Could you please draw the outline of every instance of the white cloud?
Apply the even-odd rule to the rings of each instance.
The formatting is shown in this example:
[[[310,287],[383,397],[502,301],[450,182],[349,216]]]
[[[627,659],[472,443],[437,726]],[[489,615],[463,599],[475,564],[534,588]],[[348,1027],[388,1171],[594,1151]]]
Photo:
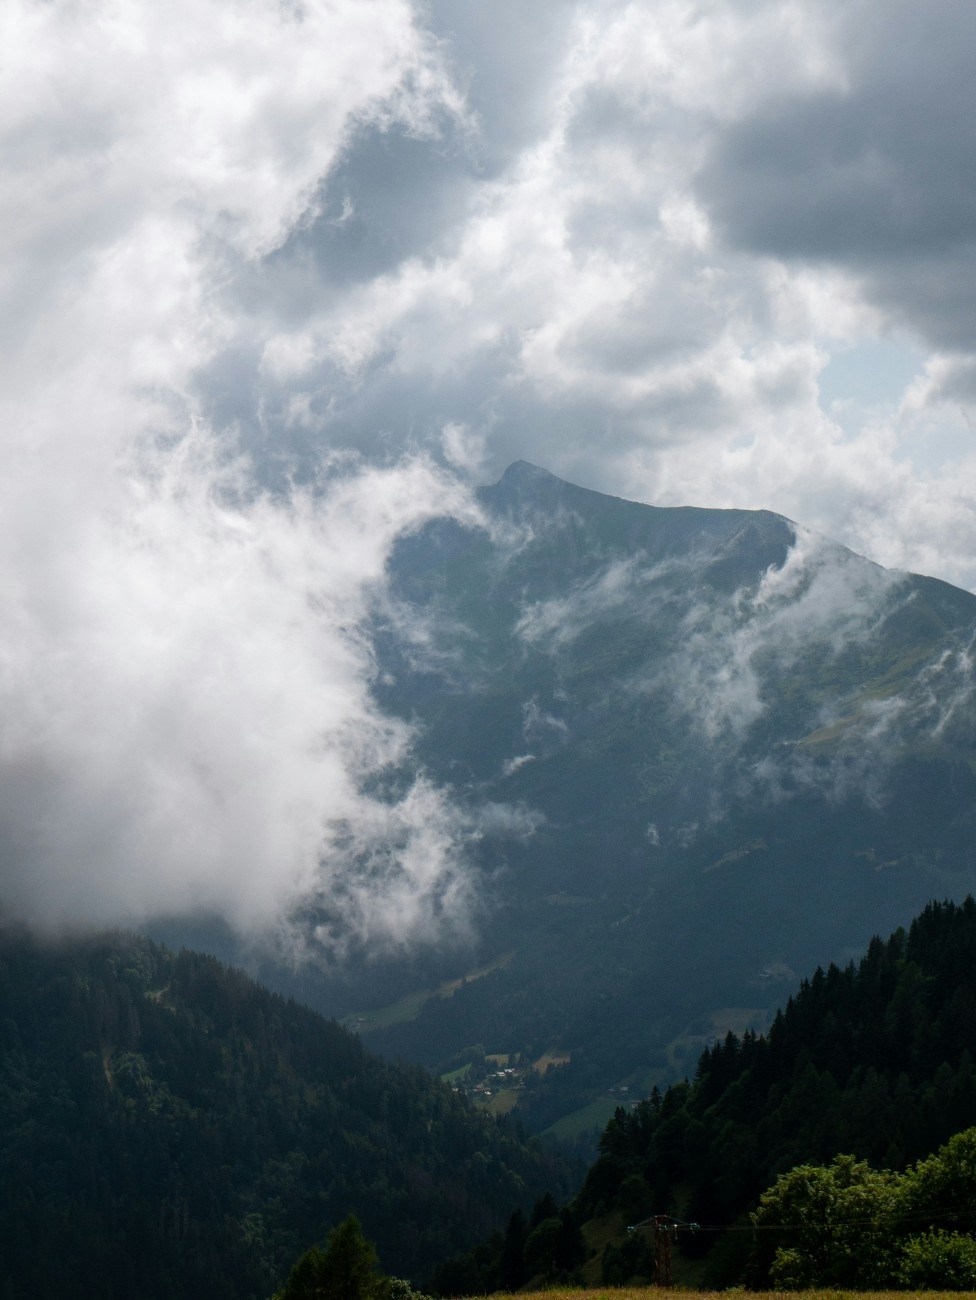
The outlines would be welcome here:
[[[409,755],[410,731],[378,713],[368,695],[373,659],[361,627],[383,582],[385,560],[396,538],[438,513],[477,514],[461,486],[416,455],[382,468],[323,453],[315,487],[272,495],[260,491],[230,429],[216,430],[200,412],[190,382],[239,329],[223,289],[246,264],[269,254],[314,210],[317,187],[340,155],[352,127],[368,119],[421,132],[460,104],[409,4],[393,0],[345,4],[35,4],[14,2],[5,9],[0,158],[4,167],[2,304],[4,473],[0,487],[0,748],[3,905],[47,925],[62,926],[197,908],[218,911],[244,929],[270,924],[301,900],[342,900],[341,924],[360,939],[407,938],[460,911],[467,897],[463,836],[448,797],[417,777],[387,801],[364,788]]]
[[[782,567],[768,569],[754,591],[741,587],[732,599],[690,592],[676,651],[643,687],[666,692],[681,715],[691,717],[709,740],[730,739],[737,748],[769,707],[768,691],[778,694],[779,684],[794,664],[812,652],[835,658],[875,633],[903,579],[876,566],[864,564],[859,558],[807,530],[799,530]]]
[[[444,456],[449,464],[472,479],[483,473],[486,456],[486,434],[482,431],[474,430],[463,424],[449,423],[442,429],[442,443]]]
[[[444,796],[420,780],[390,807],[363,792],[364,782],[409,757],[409,730],[377,713],[367,692],[372,671],[371,650],[360,629],[383,582],[384,561],[396,536],[444,510],[475,518],[460,488],[422,462],[336,475],[316,495],[295,493],[286,504],[263,497],[233,504],[234,480],[213,461],[207,441],[161,456],[158,478],[125,483],[96,519],[82,512],[51,538],[46,520],[36,521],[31,586],[23,580],[12,547],[1,570],[8,618],[2,641],[2,821],[9,844],[6,899],[37,919],[57,924],[198,907],[219,911],[244,928],[266,923],[303,897],[338,894],[355,902],[355,930],[380,932],[379,911],[407,935],[435,897],[457,898],[465,892],[461,834],[451,839],[451,808]],[[378,913],[365,917],[366,894],[375,892]]]
[[[18,903],[54,920],[195,904],[228,908],[243,924],[324,883],[317,856],[329,844],[350,927],[363,938],[385,927],[355,890],[357,862],[421,929],[464,887],[455,869],[471,827],[453,830],[447,797],[417,779],[388,809],[363,795],[363,781],[408,754],[409,734],[370,705],[370,651],[360,632],[393,538],[439,510],[472,511],[455,478],[434,471],[422,449],[467,475],[490,474],[521,456],[615,494],[666,503],[773,508],[886,562],[976,585],[971,339],[971,134],[952,97],[969,103],[968,12],[941,0],[920,17],[901,4],[897,24],[878,0],[840,11],[819,2],[506,3],[503,32],[441,1],[359,0],[47,3],[10,0],[1,17],[6,74],[0,87],[0,357],[4,474],[0,486],[0,678],[5,854]],[[820,387],[833,355],[890,339],[919,357],[916,375],[882,383],[856,409]],[[795,123],[823,230],[812,230],[788,180],[785,123]],[[740,641],[724,687],[731,711],[749,707],[750,646]],[[572,623],[557,609],[526,611],[525,634],[571,635]],[[883,173],[846,165],[849,126],[854,157],[886,157]],[[616,599],[610,578],[579,594],[597,605]]]

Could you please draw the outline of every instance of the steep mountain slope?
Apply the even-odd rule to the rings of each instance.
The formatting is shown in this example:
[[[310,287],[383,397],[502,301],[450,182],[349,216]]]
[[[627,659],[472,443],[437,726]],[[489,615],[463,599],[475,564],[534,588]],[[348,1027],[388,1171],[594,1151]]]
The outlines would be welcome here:
[[[186,951],[176,955],[145,940],[114,938],[44,948],[14,932],[0,934],[0,1295],[19,1296],[234,1300],[270,1294],[299,1254],[351,1211],[357,1212],[389,1272],[421,1276],[451,1250],[492,1229],[502,1212],[566,1181],[563,1167],[544,1158],[419,1069],[386,1066],[343,1030],[307,1009],[269,993],[211,958]]]
[[[478,961],[505,958],[492,972],[428,1003],[416,1019],[371,1033],[376,1045],[442,1064],[472,1043],[510,1054],[562,1048],[573,1060],[519,1100],[520,1110],[539,1126],[609,1085],[646,1086],[691,1064],[706,1038],[751,1015],[758,1024],[800,971],[858,950],[875,930],[903,923],[934,894],[961,896],[976,883],[973,661],[976,597],[930,578],[891,573],[768,512],[656,508],[608,498],[519,462],[482,494],[484,529],[439,522],[401,543],[391,566],[393,598],[377,637],[377,694],[383,705],[420,725],[419,761],[471,809],[488,904]]]

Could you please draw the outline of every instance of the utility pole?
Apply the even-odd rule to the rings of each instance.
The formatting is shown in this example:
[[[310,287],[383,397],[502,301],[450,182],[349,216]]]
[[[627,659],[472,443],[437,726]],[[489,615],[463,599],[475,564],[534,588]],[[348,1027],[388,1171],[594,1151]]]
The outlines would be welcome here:
[[[653,1226],[655,1237],[655,1268],[654,1285],[673,1289],[672,1259],[671,1242],[677,1236],[679,1228],[693,1233],[701,1228],[697,1222],[685,1222],[667,1214],[657,1214],[627,1228],[627,1233],[632,1234],[639,1229]]]
[[[669,1288],[673,1287],[673,1281],[671,1255],[671,1239],[674,1228],[674,1222],[669,1215],[656,1215],[653,1220],[655,1233],[655,1285]]]

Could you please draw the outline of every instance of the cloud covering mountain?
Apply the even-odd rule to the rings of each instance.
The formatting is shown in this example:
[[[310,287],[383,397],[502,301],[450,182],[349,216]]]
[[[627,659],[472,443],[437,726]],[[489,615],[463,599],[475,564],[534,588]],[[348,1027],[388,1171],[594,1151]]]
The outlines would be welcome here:
[[[827,5],[546,0],[478,6],[387,0],[173,4],[11,1],[3,15],[0,425],[5,453],[0,495],[0,847],[6,904],[53,925],[192,908],[221,912],[242,928],[274,926],[303,898],[330,899],[341,931],[382,945],[461,926],[471,907],[469,852],[483,818],[416,767],[412,725],[376,705],[373,621],[386,603],[387,561],[397,541],[442,513],[473,524],[480,509],[470,490],[522,456],[605,490],[651,502],[772,509],[891,565],[976,584],[973,429],[971,120],[976,19],[964,5]],[[746,633],[730,629],[733,663],[724,678],[708,658],[703,627],[688,623],[690,690],[726,701],[710,725],[743,726],[756,708]],[[625,566],[573,589],[576,602],[607,602],[652,576]],[[528,703],[518,762],[559,741],[556,714]],[[571,633],[553,605],[523,611],[525,637]],[[418,655],[431,629],[410,625]],[[808,602],[828,580],[811,576]]]

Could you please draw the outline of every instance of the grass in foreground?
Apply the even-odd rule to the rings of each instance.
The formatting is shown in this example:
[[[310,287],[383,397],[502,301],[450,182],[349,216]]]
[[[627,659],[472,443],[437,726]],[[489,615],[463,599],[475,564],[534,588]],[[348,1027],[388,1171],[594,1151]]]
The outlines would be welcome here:
[[[973,1293],[929,1291],[898,1291],[854,1292],[847,1290],[768,1291],[760,1293],[751,1293],[735,1289],[731,1291],[703,1291],[678,1288],[638,1287],[625,1287],[613,1288],[602,1287],[589,1289],[575,1288],[556,1288],[530,1293],[496,1293],[486,1300],[667,1300],[730,1300],[734,1296],[762,1295],[762,1300],[795,1300],[798,1295],[807,1300],[923,1300],[959,1300],[960,1295]]]

